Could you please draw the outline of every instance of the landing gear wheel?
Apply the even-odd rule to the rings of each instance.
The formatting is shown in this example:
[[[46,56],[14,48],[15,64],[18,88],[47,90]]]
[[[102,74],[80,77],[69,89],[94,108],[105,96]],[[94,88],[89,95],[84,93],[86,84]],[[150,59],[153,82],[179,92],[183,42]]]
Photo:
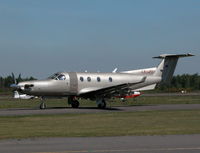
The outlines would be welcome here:
[[[71,103],[72,108],[78,108],[79,106],[79,101],[76,100]]]
[[[98,108],[103,109],[107,108],[106,107],[106,103],[105,100],[101,100],[103,101],[99,104],[98,103]]]
[[[40,109],[46,109],[46,104],[45,103],[41,103],[40,105]]]

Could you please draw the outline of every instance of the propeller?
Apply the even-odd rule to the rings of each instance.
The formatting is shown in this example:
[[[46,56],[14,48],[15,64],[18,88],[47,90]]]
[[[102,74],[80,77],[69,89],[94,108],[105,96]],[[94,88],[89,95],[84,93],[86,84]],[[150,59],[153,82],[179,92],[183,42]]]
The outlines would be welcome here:
[[[15,90],[18,90],[22,88],[17,84],[21,81],[22,81],[21,74],[22,73],[19,74],[17,79],[16,80],[15,76],[13,72],[11,73],[13,84],[12,84],[9,86]]]

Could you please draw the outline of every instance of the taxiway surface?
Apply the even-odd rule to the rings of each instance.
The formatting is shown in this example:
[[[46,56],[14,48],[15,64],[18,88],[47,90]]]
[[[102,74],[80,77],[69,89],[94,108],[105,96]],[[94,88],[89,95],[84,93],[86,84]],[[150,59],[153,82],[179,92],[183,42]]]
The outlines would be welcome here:
[[[24,108],[18,109],[20,108],[14,109],[15,108],[9,109],[0,109],[0,116],[8,116],[27,115],[36,115],[55,114],[59,114],[78,113],[95,113],[114,112],[125,112],[142,111],[161,110],[195,110],[199,109],[200,111],[200,104],[166,104],[164,105],[153,105],[139,106],[135,106],[117,107],[113,107],[105,109],[99,109],[95,107],[81,107],[77,109],[74,109],[70,107],[64,108],[48,108],[43,110],[37,109],[32,109]]]
[[[30,139],[8,140],[4,140],[0,141],[0,152],[5,153],[9,153],[13,152],[18,153],[30,153],[28,152],[35,153],[89,153],[93,152],[98,153],[189,153],[200,153],[200,135],[169,135],[167,136],[135,136],[113,137],[101,137],[79,138],[40,138]]]

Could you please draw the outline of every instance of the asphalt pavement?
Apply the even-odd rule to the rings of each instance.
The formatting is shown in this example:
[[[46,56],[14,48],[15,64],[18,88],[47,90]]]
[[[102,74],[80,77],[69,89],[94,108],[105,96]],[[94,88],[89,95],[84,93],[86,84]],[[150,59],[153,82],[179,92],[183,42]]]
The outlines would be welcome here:
[[[94,137],[84,138],[80,137],[76,138],[40,138],[28,139],[8,140],[4,140],[0,141],[0,152],[3,153],[13,153],[11,152],[18,153],[93,153],[91,152],[98,153],[200,153],[200,135],[169,135],[167,136],[134,136],[112,137]]]
[[[162,110],[200,110],[200,104],[167,104],[163,105],[153,105],[139,106],[135,106],[117,107],[112,107],[105,109],[99,109],[95,107],[82,107],[75,109],[70,107],[64,108],[63,107],[57,108],[49,108],[42,110],[35,108],[22,108],[0,109],[0,116],[8,116],[27,115],[36,115],[55,114],[60,114],[79,113],[96,113],[115,112],[126,112],[143,111]]]

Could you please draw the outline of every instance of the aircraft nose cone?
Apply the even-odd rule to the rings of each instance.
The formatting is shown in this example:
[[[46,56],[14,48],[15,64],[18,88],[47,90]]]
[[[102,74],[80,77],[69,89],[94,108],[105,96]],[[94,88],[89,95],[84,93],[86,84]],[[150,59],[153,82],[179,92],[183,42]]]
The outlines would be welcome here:
[[[24,84],[23,83],[20,83],[16,84],[12,84],[9,86],[15,90],[21,90],[24,86]]]
[[[15,89],[19,88],[18,84],[11,84],[10,87]]]

